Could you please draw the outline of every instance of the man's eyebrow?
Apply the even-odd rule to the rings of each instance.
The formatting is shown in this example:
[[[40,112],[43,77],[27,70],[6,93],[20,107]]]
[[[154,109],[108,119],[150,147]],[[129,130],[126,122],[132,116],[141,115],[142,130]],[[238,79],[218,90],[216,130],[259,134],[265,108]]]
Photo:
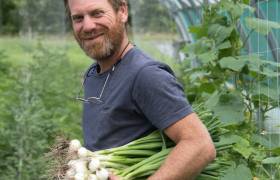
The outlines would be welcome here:
[[[76,12],[77,13],[73,13],[72,12],[71,17],[76,16],[82,16],[82,13]]]
[[[95,9],[89,10],[85,13],[90,14],[98,12],[106,12],[101,8],[97,8]],[[71,14],[71,17],[76,16],[83,16],[83,13],[76,12],[76,13]]]
[[[97,8],[95,9],[89,10],[88,14],[89,12],[89,14],[99,12],[103,12],[105,11],[101,8]]]

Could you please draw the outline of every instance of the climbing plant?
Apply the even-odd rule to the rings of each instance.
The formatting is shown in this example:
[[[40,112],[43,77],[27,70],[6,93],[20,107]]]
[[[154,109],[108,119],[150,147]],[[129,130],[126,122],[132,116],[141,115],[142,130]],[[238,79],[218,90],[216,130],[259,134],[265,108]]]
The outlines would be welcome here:
[[[238,179],[252,179],[253,176],[262,179],[271,179],[280,177],[279,171],[280,165],[279,157],[280,153],[280,146],[272,142],[264,129],[258,127],[256,124],[265,120],[265,116],[268,111],[277,107],[279,102],[279,93],[276,89],[278,82],[280,64],[262,58],[255,54],[248,54],[244,51],[244,47],[250,37],[251,33],[246,37],[242,39],[239,29],[241,16],[244,16],[245,11],[253,13],[255,9],[249,6],[249,1],[236,0],[232,1],[228,0],[221,0],[219,3],[204,7],[203,18],[201,24],[190,28],[190,32],[194,34],[196,40],[195,43],[187,44],[183,49],[186,55],[186,59],[183,63],[183,76],[181,77],[190,101],[204,101],[209,109],[210,109],[220,118],[224,125],[226,132],[222,138],[222,142],[231,142],[233,145],[233,151],[225,154],[226,158],[234,163],[224,178],[227,179],[236,179],[238,173]],[[278,23],[251,17],[247,17],[245,21],[247,26],[251,31],[263,34],[267,34],[274,28],[280,28]]]

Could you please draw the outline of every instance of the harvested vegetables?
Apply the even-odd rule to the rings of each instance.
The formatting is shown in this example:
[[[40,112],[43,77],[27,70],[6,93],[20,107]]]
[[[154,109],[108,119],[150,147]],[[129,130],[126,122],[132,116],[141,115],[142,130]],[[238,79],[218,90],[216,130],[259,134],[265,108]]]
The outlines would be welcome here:
[[[77,140],[73,140],[68,143],[64,142],[55,148],[55,156],[61,156],[64,158],[52,158],[60,162],[52,169],[55,173],[53,178],[75,180],[107,180],[109,176],[109,171],[125,180],[144,179],[153,174],[161,165],[169,153],[175,145],[169,138],[159,131],[155,131],[147,136],[146,136],[119,147],[92,152],[81,146],[81,143]],[[194,106],[195,111],[206,126],[214,142],[217,152],[217,158],[203,170],[197,179],[205,179],[210,180],[219,179],[230,164],[224,161],[219,157],[221,151],[232,146],[229,144],[223,144],[219,143],[219,137],[221,134],[221,123],[211,112],[205,109],[202,105]]]

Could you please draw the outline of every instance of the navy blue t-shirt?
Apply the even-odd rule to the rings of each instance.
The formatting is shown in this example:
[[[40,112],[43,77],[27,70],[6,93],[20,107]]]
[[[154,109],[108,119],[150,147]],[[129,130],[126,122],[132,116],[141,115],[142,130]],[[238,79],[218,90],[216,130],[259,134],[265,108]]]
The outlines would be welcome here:
[[[166,65],[159,62],[155,61],[136,48],[132,48],[125,55],[113,68],[101,74],[97,74],[97,64],[95,63],[90,67],[85,76],[84,88],[85,99],[91,99],[93,102],[85,102],[83,114],[83,127],[85,147],[93,151],[103,149],[120,146],[150,133],[156,129],[162,130],[179,120],[192,113],[192,109],[185,97],[183,89],[174,76],[172,70]],[[91,97],[98,97],[102,94],[100,101]]]

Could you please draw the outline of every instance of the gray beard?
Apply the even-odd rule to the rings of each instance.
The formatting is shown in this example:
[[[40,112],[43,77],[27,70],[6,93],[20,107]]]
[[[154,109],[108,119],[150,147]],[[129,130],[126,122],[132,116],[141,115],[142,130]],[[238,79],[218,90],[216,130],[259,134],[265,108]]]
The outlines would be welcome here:
[[[114,55],[114,53],[116,53],[118,49],[121,45],[122,41],[124,37],[123,35],[125,30],[124,29],[125,27],[118,21],[116,25],[113,29],[106,32],[108,34],[103,35],[103,41],[99,42],[100,43],[91,44],[87,46],[85,45],[83,41],[80,41],[78,37],[75,36],[75,37],[78,42],[80,46],[88,56],[98,61],[103,61],[101,60],[107,59]]]
[[[88,47],[82,43],[81,47],[87,55],[88,56],[96,60],[101,60],[106,59],[110,57],[114,54],[114,52],[116,49],[113,44],[109,39],[107,36],[105,38],[104,36],[104,41],[100,43],[92,45],[93,46],[88,46]]]

